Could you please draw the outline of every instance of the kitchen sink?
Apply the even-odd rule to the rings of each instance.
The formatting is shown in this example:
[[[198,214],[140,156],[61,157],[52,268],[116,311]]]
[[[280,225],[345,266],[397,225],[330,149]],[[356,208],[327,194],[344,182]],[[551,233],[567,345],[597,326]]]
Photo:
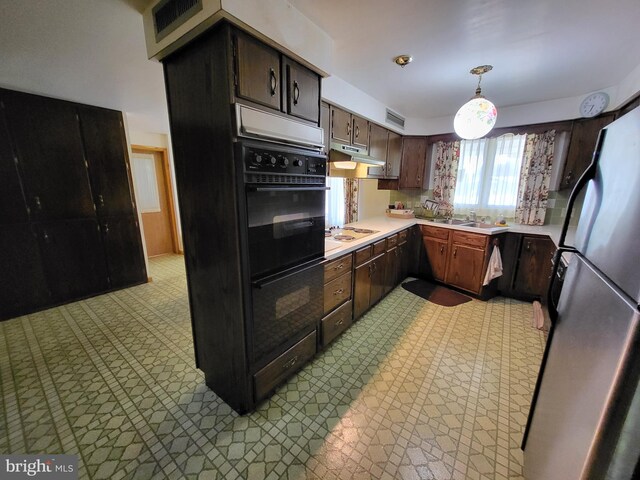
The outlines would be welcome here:
[[[467,222],[460,225],[476,228],[493,228],[496,226],[495,225],[487,223],[477,222]]]
[[[441,224],[458,225],[462,225],[466,226],[472,222],[466,221],[468,220],[452,219],[433,219],[432,222]]]

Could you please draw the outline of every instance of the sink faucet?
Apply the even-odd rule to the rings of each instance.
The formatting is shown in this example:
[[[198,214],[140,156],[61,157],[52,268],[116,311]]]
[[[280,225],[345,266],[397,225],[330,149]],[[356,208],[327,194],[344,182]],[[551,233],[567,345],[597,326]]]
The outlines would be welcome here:
[[[469,217],[471,221],[476,222],[477,218],[476,217],[476,212],[474,211],[470,211],[469,213]]]

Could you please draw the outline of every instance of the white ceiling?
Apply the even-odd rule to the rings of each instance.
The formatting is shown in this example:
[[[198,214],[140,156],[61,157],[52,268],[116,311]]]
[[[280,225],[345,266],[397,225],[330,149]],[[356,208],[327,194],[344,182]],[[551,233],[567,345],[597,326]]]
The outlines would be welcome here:
[[[455,114],[458,107],[474,94],[477,81],[468,71],[477,65],[490,64],[495,68],[482,78],[483,93],[496,104],[497,108],[576,96],[616,85],[640,63],[640,0],[537,0],[533,1],[505,0],[288,0],[299,10],[334,38],[334,69],[333,73],[408,117],[429,118]],[[393,56],[410,53],[415,60],[403,69],[392,63]]]
[[[468,72],[472,66],[488,63],[495,69],[482,79],[483,93],[501,107],[572,97],[616,85],[640,64],[640,0],[539,0],[526,2],[519,0],[288,0],[334,39],[334,74],[408,117],[426,119],[450,115],[474,92],[476,81]],[[119,109],[127,112],[131,128],[152,132],[169,132],[161,64],[146,59],[141,13],[148,0],[0,0],[0,86]],[[402,70],[390,60],[399,53],[412,53],[414,62]]]

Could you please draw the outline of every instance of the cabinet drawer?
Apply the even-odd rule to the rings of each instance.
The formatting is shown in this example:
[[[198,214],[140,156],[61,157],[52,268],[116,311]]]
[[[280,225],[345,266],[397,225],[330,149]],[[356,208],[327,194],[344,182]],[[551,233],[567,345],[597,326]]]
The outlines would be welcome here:
[[[324,313],[327,313],[340,304],[351,297],[352,285],[352,274],[350,272],[331,281],[324,286]]]
[[[385,252],[386,250],[386,239],[383,239],[373,244],[373,255],[374,257],[379,255]]]
[[[350,300],[329,315],[322,319],[321,325],[322,331],[322,346],[326,346],[336,338],[340,334],[348,328],[352,323],[352,301]]]
[[[395,234],[388,237],[387,238],[387,250],[390,250],[398,244],[398,234]]]
[[[324,269],[324,282],[325,284],[330,281],[345,273],[350,272],[352,267],[352,255],[350,254],[325,264]]]
[[[304,366],[305,363],[315,355],[316,349],[316,332],[314,331],[263,368],[254,375],[254,384],[256,401],[266,397],[268,393],[294,373]]]
[[[398,244],[406,243],[408,235],[408,230],[404,230],[398,233]]]
[[[434,238],[445,240],[449,239],[450,229],[436,227],[425,225],[421,225],[422,235]]]
[[[485,247],[488,236],[484,235],[458,231],[453,231],[453,243],[481,248]]]
[[[358,266],[362,264],[368,260],[372,257],[372,245],[368,245],[368,246],[356,251],[355,254],[355,265]]]

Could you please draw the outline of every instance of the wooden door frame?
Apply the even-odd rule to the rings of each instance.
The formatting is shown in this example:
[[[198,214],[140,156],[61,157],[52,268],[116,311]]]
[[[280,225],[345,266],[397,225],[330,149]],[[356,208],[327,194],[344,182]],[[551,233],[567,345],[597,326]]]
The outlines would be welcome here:
[[[168,158],[168,152],[167,148],[161,147],[157,147],[132,144],[131,147],[132,156],[139,152],[139,153],[147,153],[147,154],[160,153],[162,157],[163,169],[163,178],[167,196],[167,201],[169,212],[169,217],[171,229],[171,236],[173,251],[173,253],[182,253],[179,247],[179,242],[177,228],[177,222],[174,204],[174,192],[173,194],[171,171]],[[136,149],[138,152],[134,152]]]

